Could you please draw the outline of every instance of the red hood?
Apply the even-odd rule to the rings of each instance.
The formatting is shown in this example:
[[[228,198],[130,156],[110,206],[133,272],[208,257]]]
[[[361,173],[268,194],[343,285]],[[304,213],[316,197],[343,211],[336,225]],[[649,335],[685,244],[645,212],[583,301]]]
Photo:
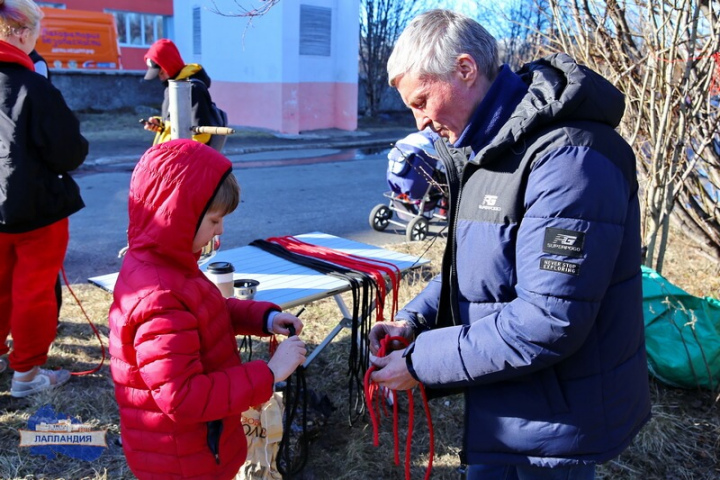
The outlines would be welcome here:
[[[34,64],[28,55],[24,52],[10,43],[0,40],[0,62],[14,63],[22,66],[32,71],[35,71]]]
[[[176,76],[185,65],[185,64],[175,44],[171,41],[167,39],[160,39],[153,44],[145,55],[144,60],[151,59],[156,63],[168,74],[170,78],[175,78]]]
[[[130,184],[128,205],[129,221],[128,240],[129,246],[139,257],[155,262],[168,262],[180,268],[197,269],[197,254],[192,253],[192,244],[199,222],[221,182],[231,170],[232,163],[219,152],[201,143],[186,139],[179,139],[153,146],[142,157],[134,169]]]

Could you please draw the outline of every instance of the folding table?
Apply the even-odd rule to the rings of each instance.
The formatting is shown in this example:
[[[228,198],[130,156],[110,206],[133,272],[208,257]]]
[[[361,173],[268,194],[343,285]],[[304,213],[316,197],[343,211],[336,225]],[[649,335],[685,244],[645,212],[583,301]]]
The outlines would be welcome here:
[[[235,269],[233,279],[252,279],[260,281],[254,299],[273,302],[285,310],[333,296],[342,315],[337,325],[306,359],[305,368],[331,342],[343,328],[352,326],[352,318],[341,296],[352,288],[348,281],[331,275],[327,275],[278,257],[254,246],[245,246],[226,250],[221,250],[200,268],[204,270],[212,262],[231,262]],[[315,232],[295,236],[301,241],[370,259],[388,262],[396,266],[402,274],[427,263],[425,259],[323,233]],[[117,273],[88,278],[89,282],[111,292],[117,278]]]

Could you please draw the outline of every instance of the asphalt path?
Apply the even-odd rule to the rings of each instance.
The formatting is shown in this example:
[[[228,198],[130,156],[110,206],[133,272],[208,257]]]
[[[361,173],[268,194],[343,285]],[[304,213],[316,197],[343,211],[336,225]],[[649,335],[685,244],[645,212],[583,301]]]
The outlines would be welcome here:
[[[368,149],[334,149],[328,148],[269,152],[228,156],[234,163],[234,172],[242,188],[240,207],[225,219],[225,231],[221,238],[221,249],[244,246],[253,240],[275,236],[294,235],[318,231],[380,246],[406,241],[404,228],[392,226],[382,232],[373,231],[369,223],[370,212],[376,205],[389,202],[382,194],[388,189],[385,177],[388,150]],[[70,241],[64,266],[70,284],[86,283],[88,278],[118,271],[122,261],[117,254],[126,243],[127,199],[132,163],[118,163],[99,166],[75,175],[87,207],[70,217]]]

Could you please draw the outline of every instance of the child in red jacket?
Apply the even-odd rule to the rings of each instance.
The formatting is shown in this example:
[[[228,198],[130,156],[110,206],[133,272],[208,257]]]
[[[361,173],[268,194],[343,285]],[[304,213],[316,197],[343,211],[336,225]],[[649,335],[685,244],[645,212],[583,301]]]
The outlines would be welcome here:
[[[242,364],[234,335],[289,334],[290,325],[300,334],[302,321],[271,303],[224,298],[217,288],[199,269],[197,263],[202,247],[223,231],[223,217],[234,210],[239,202],[239,188],[231,170],[231,162],[212,148],[190,140],[174,140],[149,148],[132,173],[129,196],[128,248],[114,291],[114,300],[109,313],[111,368],[119,410],[123,446],[129,466],[137,478],[187,478],[228,479],[233,477],[246,458],[246,441],[240,418],[242,412],[269,399],[275,383],[285,379],[305,360],[305,344],[295,335],[282,342],[269,362],[257,360]]]

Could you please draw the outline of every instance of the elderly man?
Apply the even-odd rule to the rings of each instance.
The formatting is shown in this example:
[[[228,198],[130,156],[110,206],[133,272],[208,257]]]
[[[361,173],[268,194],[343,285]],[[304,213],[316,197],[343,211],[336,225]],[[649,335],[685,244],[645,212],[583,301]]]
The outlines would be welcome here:
[[[624,111],[624,96],[606,80],[561,53],[527,64],[517,72],[499,64],[496,41],[478,22],[453,12],[433,9],[415,18],[401,35],[388,62],[389,79],[413,113],[419,130],[429,127],[445,139],[435,143],[448,172],[451,207],[447,245],[441,273],[390,322],[376,324],[370,334],[371,349],[375,354],[383,337],[399,335],[413,341],[409,347],[372,360],[378,368],[371,380],[392,389],[410,389],[420,382],[437,394],[464,391],[466,406],[462,458],[469,479],[593,479],[596,464],[615,457],[624,450],[651,415],[641,305],[640,215],[634,153],[615,131]]]

